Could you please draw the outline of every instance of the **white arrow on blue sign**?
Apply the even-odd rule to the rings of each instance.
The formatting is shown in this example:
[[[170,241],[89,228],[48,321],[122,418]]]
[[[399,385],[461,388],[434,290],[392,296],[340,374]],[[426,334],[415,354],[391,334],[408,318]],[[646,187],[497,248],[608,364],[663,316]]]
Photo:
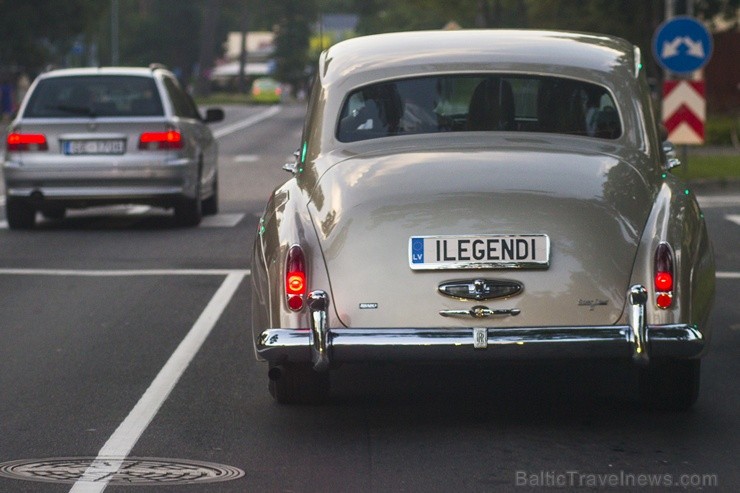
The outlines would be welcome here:
[[[658,27],[653,39],[653,52],[658,62],[664,69],[677,74],[687,74],[703,68],[709,60],[713,49],[712,37],[704,25],[691,16],[679,16],[666,21]]]

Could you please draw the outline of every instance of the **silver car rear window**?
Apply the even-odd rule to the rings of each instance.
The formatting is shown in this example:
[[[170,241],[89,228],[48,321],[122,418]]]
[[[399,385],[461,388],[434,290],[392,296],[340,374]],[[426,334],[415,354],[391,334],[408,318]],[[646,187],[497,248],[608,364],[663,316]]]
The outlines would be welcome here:
[[[95,76],[73,76],[57,77],[40,80],[30,98],[23,116],[30,118],[76,118],[89,116],[98,117],[125,117],[160,116],[164,114],[161,100],[153,79],[148,77],[117,75],[97,75]]]
[[[622,134],[622,127],[615,103],[609,91],[595,84],[570,79],[547,76],[485,74],[479,75],[462,74],[415,78],[385,82],[365,86],[350,93],[342,107],[337,132],[338,141],[349,142],[396,135],[465,131],[518,131],[554,133],[589,136],[606,139],[616,139]]]

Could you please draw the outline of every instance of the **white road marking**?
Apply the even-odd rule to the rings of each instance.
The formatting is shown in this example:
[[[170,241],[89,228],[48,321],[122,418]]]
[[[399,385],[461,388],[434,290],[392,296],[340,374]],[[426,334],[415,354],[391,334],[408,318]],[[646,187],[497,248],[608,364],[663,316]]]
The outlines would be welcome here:
[[[725,218],[730,221],[738,225],[740,225],[740,215],[726,215]]]
[[[733,195],[721,195],[701,196],[697,196],[697,201],[702,208],[716,208],[734,206],[740,206],[740,194]]]
[[[716,278],[721,279],[740,279],[740,272],[716,272]]]
[[[70,493],[101,493],[107,486],[110,476],[114,475],[160,409],[217,322],[245,276],[243,273],[231,273],[226,278],[196,322],[133,409],[100,450],[96,459],[71,489]]]
[[[281,111],[281,107],[277,105],[270,107],[266,110],[251,117],[246,119],[218,129],[213,132],[214,137],[218,139],[227,135],[251,126],[273,116]]]
[[[233,158],[233,162],[240,163],[247,163],[256,162],[260,160],[259,156],[255,155],[238,155]]]
[[[213,228],[218,227],[234,227],[244,218],[245,214],[243,213],[237,213],[227,214],[219,214],[212,216],[203,217],[199,227]]]
[[[0,268],[0,275],[25,275],[58,276],[99,277],[154,276],[202,276],[206,275],[227,276],[232,274],[244,276],[252,275],[250,269],[237,270],[239,269],[151,269],[129,270],[94,270],[23,268]]]
[[[211,216],[204,216],[199,226],[206,228],[235,227],[245,217],[245,213],[221,213]],[[144,215],[151,211],[153,207],[147,206],[131,206],[120,210],[108,210],[104,212],[106,217],[137,216]],[[81,217],[96,216],[101,213],[99,209],[93,212],[89,211],[81,211],[70,217]],[[7,220],[0,220],[0,229],[8,229],[8,225]]]

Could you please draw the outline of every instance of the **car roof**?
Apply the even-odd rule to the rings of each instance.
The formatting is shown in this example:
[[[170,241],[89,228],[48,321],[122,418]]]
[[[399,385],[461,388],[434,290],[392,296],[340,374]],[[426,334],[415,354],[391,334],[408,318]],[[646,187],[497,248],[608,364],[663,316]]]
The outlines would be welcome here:
[[[417,31],[374,35],[350,39],[334,45],[323,54],[320,66],[320,75],[324,84],[329,85],[345,78],[364,73],[368,75],[384,70],[391,76],[407,73],[438,73],[444,71],[506,71],[555,72],[567,76],[579,77],[585,72],[611,74],[616,70],[623,70],[625,75],[636,76],[640,66],[639,50],[623,39],[606,35],[559,31],[527,30],[459,30],[455,31]]]
[[[73,76],[108,75],[128,75],[152,77],[155,71],[163,71],[168,74],[170,72],[158,66],[148,68],[150,67],[92,67],[74,68],[56,69],[40,74],[41,78]]]

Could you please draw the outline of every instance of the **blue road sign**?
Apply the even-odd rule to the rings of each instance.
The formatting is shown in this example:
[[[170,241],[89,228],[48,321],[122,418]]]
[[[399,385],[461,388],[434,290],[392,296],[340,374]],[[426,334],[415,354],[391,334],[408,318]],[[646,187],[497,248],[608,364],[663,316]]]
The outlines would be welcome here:
[[[678,16],[670,19],[661,24],[656,31],[653,40],[653,52],[659,64],[666,70],[679,74],[687,74],[703,68],[709,60],[713,47],[712,37],[704,25],[691,16]]]

